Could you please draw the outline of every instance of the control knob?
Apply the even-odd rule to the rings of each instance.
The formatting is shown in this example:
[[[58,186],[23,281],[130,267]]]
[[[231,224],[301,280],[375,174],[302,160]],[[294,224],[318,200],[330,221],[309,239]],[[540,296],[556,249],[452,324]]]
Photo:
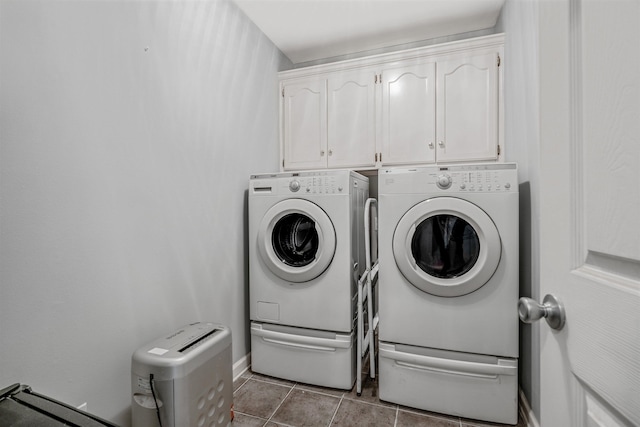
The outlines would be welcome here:
[[[300,185],[299,181],[295,180],[293,181],[291,181],[289,185],[289,189],[293,192],[295,192],[299,191],[300,187]]]
[[[452,177],[447,174],[442,174],[437,177],[437,179],[436,183],[438,187],[442,189],[446,189],[450,187],[452,183]]]

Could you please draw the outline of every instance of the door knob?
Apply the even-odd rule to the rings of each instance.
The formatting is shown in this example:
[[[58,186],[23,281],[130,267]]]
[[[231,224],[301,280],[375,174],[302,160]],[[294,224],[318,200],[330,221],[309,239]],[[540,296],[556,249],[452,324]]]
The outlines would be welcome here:
[[[518,313],[521,321],[525,323],[532,323],[544,317],[552,329],[561,330],[564,326],[566,317],[564,307],[560,301],[552,294],[547,294],[543,300],[543,304],[539,304],[533,299],[525,297],[520,298],[518,302]]]

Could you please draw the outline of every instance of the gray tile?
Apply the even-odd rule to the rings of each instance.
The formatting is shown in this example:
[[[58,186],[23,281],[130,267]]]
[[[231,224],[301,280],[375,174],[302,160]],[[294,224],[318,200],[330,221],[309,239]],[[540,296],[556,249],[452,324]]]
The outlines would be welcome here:
[[[234,381],[233,386],[234,393],[243,385],[248,381],[249,377],[241,376]]]
[[[505,424],[482,421],[463,418],[461,422],[462,427],[511,427],[514,425],[509,424]],[[519,417],[516,427],[526,427],[527,424]]]
[[[378,396],[378,383],[377,379],[372,379],[367,376],[363,380],[361,396],[357,396],[357,390],[355,386],[349,393],[345,394],[345,398],[358,401],[364,402],[395,408],[396,406],[395,404],[388,402],[381,401]]]
[[[297,383],[294,388],[297,389],[315,392],[326,394],[338,397],[342,397],[345,393],[345,390],[330,388],[319,386],[312,385],[301,383]]]
[[[234,394],[234,410],[241,413],[267,419],[271,416],[282,402],[292,387],[260,381],[251,378]]]
[[[284,401],[270,420],[274,422],[299,427],[303,427],[328,426],[336,410],[340,401],[338,397],[331,396],[294,388]]]
[[[458,418],[448,417],[440,417],[431,415],[422,411],[410,412],[399,410],[397,420],[396,427],[460,427],[460,422]]]
[[[295,383],[295,381],[288,380],[265,375],[258,373],[253,373],[251,378],[268,382],[284,385],[293,386]]]
[[[236,412],[232,425],[235,427],[260,427],[264,426],[267,421],[266,419],[259,418],[237,413]]]
[[[396,409],[347,399],[343,399],[333,420],[330,427],[336,427],[340,426],[347,427],[368,427],[372,426],[381,427],[393,427],[396,415]]]

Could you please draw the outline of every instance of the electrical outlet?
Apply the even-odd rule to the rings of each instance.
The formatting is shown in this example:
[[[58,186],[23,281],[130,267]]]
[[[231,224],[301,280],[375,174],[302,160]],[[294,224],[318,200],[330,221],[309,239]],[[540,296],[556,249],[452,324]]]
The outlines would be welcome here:
[[[87,402],[85,402],[83,403],[76,408],[78,409],[86,412],[87,410]]]

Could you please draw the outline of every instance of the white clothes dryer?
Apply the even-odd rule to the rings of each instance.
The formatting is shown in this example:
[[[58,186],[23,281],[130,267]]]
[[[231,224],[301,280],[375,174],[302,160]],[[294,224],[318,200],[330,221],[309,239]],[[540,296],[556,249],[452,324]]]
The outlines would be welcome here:
[[[479,164],[380,170],[378,178],[379,218],[379,282],[380,398],[409,406],[466,417],[506,423],[517,421],[517,369],[519,320],[516,307],[519,293],[519,222],[517,169],[515,164]]]
[[[358,279],[364,270],[364,206],[368,196],[369,183],[366,177],[349,170],[327,170],[258,175],[251,175],[249,189],[249,240],[250,308],[252,351],[252,369],[256,372],[297,381],[337,388],[351,388],[355,375],[354,326]]]

